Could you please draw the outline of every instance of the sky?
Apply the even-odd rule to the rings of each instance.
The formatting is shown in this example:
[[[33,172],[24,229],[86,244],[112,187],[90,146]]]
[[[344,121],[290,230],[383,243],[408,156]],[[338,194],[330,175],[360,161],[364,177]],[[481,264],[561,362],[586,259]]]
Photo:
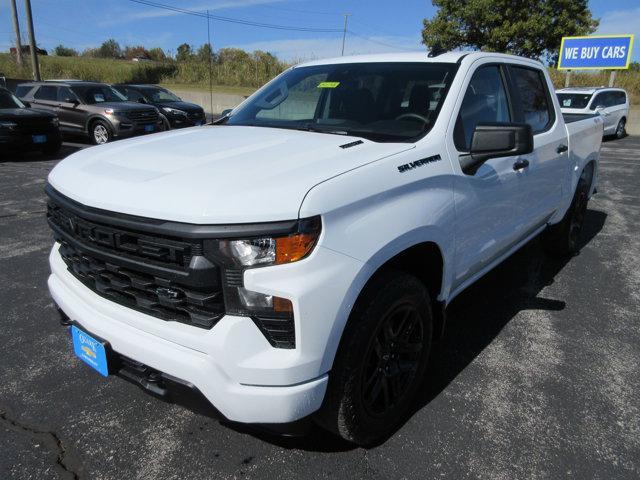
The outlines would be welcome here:
[[[191,10],[234,19],[308,29],[322,29],[337,30],[332,32],[294,31],[257,27],[215,20],[210,21],[213,48],[238,47],[249,51],[262,50],[270,52],[288,61],[296,61],[339,56],[341,52],[344,13],[349,13],[349,32],[346,39],[345,54],[351,54],[421,50],[420,35],[423,18],[433,16],[437,10],[426,0],[249,0],[154,0],[155,2]],[[80,50],[97,46],[108,38],[114,38],[122,45],[143,45],[148,48],[159,46],[174,55],[176,47],[184,42],[197,46],[207,42],[207,19],[142,5],[131,0],[31,0],[37,41],[40,47],[51,49],[60,43]],[[640,0],[590,0],[589,5],[595,17],[601,19],[597,34],[634,33],[637,37],[632,59],[640,61]],[[12,43],[13,34],[9,0],[0,0],[0,51],[7,50]],[[23,37],[27,38],[23,1],[17,0]]]

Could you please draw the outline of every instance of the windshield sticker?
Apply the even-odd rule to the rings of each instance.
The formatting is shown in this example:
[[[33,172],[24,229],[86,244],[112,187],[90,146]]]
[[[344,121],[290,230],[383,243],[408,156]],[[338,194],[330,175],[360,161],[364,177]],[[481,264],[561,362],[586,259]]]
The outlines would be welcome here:
[[[105,98],[103,94],[94,94],[94,101],[97,102],[105,102]]]
[[[340,82],[328,82],[324,81],[326,82],[320,82],[317,87],[318,88],[335,88],[339,86],[340,84]]]

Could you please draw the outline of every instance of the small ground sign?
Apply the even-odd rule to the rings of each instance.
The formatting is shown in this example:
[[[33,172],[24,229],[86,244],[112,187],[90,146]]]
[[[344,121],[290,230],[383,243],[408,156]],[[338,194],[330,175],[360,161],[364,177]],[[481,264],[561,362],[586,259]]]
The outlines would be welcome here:
[[[631,58],[634,36],[630,34],[628,35],[590,36],[578,37],[563,37],[561,45],[558,68],[562,70],[597,69],[628,69]]]

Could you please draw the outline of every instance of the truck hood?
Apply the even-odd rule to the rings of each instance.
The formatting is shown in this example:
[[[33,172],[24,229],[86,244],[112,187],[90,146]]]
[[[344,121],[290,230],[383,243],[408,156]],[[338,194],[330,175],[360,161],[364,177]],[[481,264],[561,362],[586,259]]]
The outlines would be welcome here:
[[[305,194],[315,185],[335,176],[373,161],[414,148],[412,143],[378,143],[354,137],[283,129],[237,126],[209,126],[172,131],[112,143],[83,150],[72,155],[58,164],[49,175],[49,183],[61,193],[85,205],[106,210],[153,218],[199,224],[225,224],[274,221],[296,219]],[[358,141],[363,143],[344,148],[346,144]]]

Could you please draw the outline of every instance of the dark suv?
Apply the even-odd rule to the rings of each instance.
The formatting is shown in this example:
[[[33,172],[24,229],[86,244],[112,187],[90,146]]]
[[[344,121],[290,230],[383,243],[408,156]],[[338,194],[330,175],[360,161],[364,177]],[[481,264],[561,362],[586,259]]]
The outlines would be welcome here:
[[[117,91],[107,84],[79,81],[48,81],[20,84],[16,90],[16,95],[36,108],[50,111],[59,117],[61,132],[68,134],[86,134],[94,144],[103,144],[115,138],[129,137],[161,130],[163,126],[158,110],[154,106],[130,102]]]
[[[182,101],[180,98],[168,90],[155,85],[125,84],[118,84],[113,86],[131,101],[152,105],[158,108],[163,119],[165,129],[186,127],[203,125],[206,121],[205,114],[203,108],[195,104]]]
[[[61,140],[57,117],[53,114],[29,108],[8,90],[0,86],[0,156],[9,151],[23,152],[29,150],[40,150],[48,154],[53,154],[60,150]]]

